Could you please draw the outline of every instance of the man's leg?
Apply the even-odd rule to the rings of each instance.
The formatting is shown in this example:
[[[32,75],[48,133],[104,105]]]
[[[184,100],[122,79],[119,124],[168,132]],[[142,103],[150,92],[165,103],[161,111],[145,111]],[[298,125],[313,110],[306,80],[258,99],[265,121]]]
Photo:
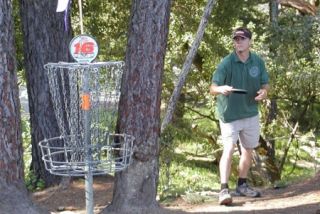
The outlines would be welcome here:
[[[232,198],[229,192],[228,182],[230,174],[231,168],[232,159],[234,148],[234,144],[230,143],[224,145],[223,153],[222,154],[219,165],[220,172],[221,190],[219,194],[219,204],[222,205],[230,205],[232,202]]]
[[[236,191],[239,195],[253,197],[259,197],[261,193],[249,187],[247,183],[247,178],[248,172],[251,166],[253,149],[254,148],[258,146],[258,141],[260,133],[259,116],[254,116],[256,117],[247,118],[242,121],[243,123],[243,129],[240,133],[239,136],[241,148],[241,155],[239,163],[239,177],[237,185]]]
[[[220,159],[219,168],[220,172],[221,190],[219,194],[219,203],[222,205],[230,205],[232,202],[232,198],[229,192],[228,182],[231,171],[231,167],[233,154],[235,146],[235,142],[237,141],[239,132],[238,132],[236,127],[236,123],[223,123],[221,120],[220,123],[221,133],[223,145],[223,151],[222,155]]]
[[[241,155],[239,165],[239,176],[236,191],[237,194],[242,196],[255,197],[260,197],[261,193],[257,191],[248,186],[247,182],[247,178],[248,172],[251,166],[252,160],[252,155],[253,149],[248,149],[244,148],[241,144]]]
[[[247,178],[247,175],[249,170],[251,166],[252,160],[252,155],[253,149],[248,149],[244,148],[241,144],[241,155],[239,163],[239,178]]]
[[[220,161],[219,165],[220,173],[220,178],[221,184],[228,183],[229,178],[231,170],[232,158],[234,150],[234,144],[229,144],[231,143],[224,145],[223,152]]]

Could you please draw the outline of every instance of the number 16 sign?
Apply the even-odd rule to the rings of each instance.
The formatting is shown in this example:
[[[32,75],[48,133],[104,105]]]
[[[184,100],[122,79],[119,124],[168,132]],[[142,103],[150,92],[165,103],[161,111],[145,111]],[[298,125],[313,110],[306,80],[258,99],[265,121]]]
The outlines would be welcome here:
[[[82,63],[89,63],[93,61],[96,57],[98,53],[98,46],[96,41],[91,36],[87,35],[81,35],[74,37],[71,41],[69,45],[69,50],[71,55],[77,62]]]

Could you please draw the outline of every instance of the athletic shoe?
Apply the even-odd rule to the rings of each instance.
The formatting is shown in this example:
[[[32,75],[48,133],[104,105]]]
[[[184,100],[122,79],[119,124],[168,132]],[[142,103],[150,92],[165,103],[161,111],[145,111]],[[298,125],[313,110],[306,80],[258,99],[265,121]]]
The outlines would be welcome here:
[[[250,187],[249,187],[247,183],[243,183],[242,185],[236,187],[236,194],[241,196],[252,197],[259,197],[261,196],[260,192],[255,190]]]
[[[232,198],[230,194],[228,189],[226,188],[227,189],[222,189],[219,194],[219,204],[222,205],[231,205],[232,201]]]

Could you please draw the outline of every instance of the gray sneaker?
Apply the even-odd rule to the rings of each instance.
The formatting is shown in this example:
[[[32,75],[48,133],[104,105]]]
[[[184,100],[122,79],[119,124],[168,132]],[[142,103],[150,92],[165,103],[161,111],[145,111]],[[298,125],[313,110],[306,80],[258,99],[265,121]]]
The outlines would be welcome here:
[[[236,194],[241,196],[252,197],[259,197],[261,196],[260,192],[255,190],[250,187],[249,187],[247,183],[243,183],[242,185],[236,187]]]
[[[222,189],[219,194],[219,204],[222,205],[231,205],[232,201],[232,198],[230,194],[228,189]]]

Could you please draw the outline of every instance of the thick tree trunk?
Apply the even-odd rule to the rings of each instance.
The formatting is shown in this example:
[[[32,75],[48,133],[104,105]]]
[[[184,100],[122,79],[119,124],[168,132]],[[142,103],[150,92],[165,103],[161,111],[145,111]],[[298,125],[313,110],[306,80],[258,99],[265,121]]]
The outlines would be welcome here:
[[[37,177],[37,179],[43,179],[47,186],[58,183],[61,177],[53,176],[46,171],[42,160],[38,143],[45,138],[48,138],[60,135],[49,92],[48,80],[44,69],[44,65],[49,62],[69,61],[68,45],[71,39],[71,32],[70,28],[65,30],[64,19],[64,13],[55,13],[57,1],[47,0],[20,0],[20,9],[24,38],[24,53],[27,82],[30,116],[32,143],[32,161],[31,168]],[[67,23],[70,27],[70,20],[68,16]]]
[[[259,162],[260,157],[257,156],[259,156],[259,152],[255,154],[255,159],[254,157],[257,166],[259,166],[260,174],[262,179],[265,183],[269,182],[273,184],[281,179],[281,175],[278,167],[275,155],[275,145],[274,147],[275,142],[274,140],[270,140],[268,141],[261,136],[260,137],[259,141],[260,143],[260,148],[262,152],[266,157],[263,162],[264,163],[263,165],[261,159]]]
[[[170,8],[171,4],[170,0],[135,0],[132,5],[131,18],[128,43],[126,55],[126,70],[123,77],[122,84],[119,114],[120,118],[119,123],[119,128],[120,132],[135,136],[134,154],[133,163],[126,170],[116,174],[116,178],[112,204],[105,211],[105,213],[113,212],[118,213],[153,213],[147,211],[159,207],[156,199],[158,178],[159,174],[159,163],[158,159],[159,153],[160,113],[161,88],[165,54],[167,42]]]
[[[33,205],[27,194],[23,179],[23,158],[21,130],[20,108],[17,81],[15,55],[13,30],[12,7],[12,1],[0,1],[0,76],[0,159],[0,213],[10,213],[14,214],[23,213],[41,213],[41,211]]]

